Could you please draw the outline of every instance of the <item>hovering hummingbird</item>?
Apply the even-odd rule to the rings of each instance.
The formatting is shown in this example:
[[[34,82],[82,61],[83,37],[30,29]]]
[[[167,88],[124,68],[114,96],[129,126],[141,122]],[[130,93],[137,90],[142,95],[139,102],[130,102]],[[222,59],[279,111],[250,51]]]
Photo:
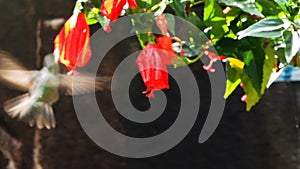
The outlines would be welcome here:
[[[5,111],[12,117],[16,117],[21,120],[28,122],[31,127],[35,125],[40,129],[44,127],[49,129],[55,127],[56,124],[52,105],[59,100],[59,89],[63,88],[66,90],[66,94],[71,95],[77,95],[82,94],[96,90],[104,90],[110,88],[111,77],[107,76],[97,77],[96,78],[90,75],[80,74],[80,76],[74,75],[66,75],[59,73],[59,66],[57,62],[55,62],[53,54],[49,54],[44,57],[44,64],[42,70],[34,70],[32,71],[28,70],[17,61],[13,56],[6,52],[0,50],[0,80],[4,82],[8,85],[17,89],[28,92],[26,93],[6,101],[3,106]]]

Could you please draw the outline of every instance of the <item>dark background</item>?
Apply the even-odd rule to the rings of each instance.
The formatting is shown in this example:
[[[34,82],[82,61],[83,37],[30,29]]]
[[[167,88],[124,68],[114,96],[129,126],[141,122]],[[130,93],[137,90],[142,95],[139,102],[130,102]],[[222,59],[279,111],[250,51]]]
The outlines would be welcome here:
[[[0,125],[4,130],[22,143],[21,149],[16,151],[21,155],[13,159],[19,169],[64,169],[68,168],[77,169],[194,169],[300,169],[300,133],[299,129],[300,107],[300,83],[277,83],[272,85],[263,98],[250,112],[245,112],[245,105],[239,100],[243,93],[241,89],[236,90],[227,102],[223,117],[217,129],[210,139],[201,145],[197,142],[200,132],[206,117],[210,102],[208,76],[202,69],[202,63],[196,63],[191,66],[200,87],[201,97],[201,105],[197,121],[188,136],[171,150],[163,154],[151,158],[141,159],[133,159],[120,157],[107,152],[92,142],[82,129],[75,114],[71,97],[63,96],[54,106],[57,122],[57,128],[50,130],[38,130],[7,116],[3,109],[3,102],[21,93],[21,92],[8,88],[0,83]],[[12,53],[29,69],[41,68],[37,59],[53,50],[53,39],[60,29],[52,29],[42,24],[45,20],[56,18],[69,18],[72,12],[75,1],[57,0],[46,1],[36,0],[14,0],[8,1],[0,0],[0,49]],[[110,101],[110,91],[104,91],[96,93],[103,101],[104,115],[111,125],[119,131],[128,134],[138,136],[152,135],[161,132],[171,125],[177,114],[168,113],[164,118],[154,122],[147,126],[138,127],[129,123],[120,117]],[[103,64],[101,74],[110,75],[121,59],[119,55],[125,51],[129,53],[132,46],[138,46],[133,40],[130,45],[110,53]],[[135,106],[145,110],[149,106],[147,101],[140,93],[144,88],[138,75],[132,83],[131,94],[132,101]],[[164,91],[170,96],[177,96],[178,92],[175,84],[172,80],[170,85],[175,87],[170,90]],[[8,161],[1,153],[0,158],[0,167],[4,169]],[[37,44],[39,36],[42,42]]]

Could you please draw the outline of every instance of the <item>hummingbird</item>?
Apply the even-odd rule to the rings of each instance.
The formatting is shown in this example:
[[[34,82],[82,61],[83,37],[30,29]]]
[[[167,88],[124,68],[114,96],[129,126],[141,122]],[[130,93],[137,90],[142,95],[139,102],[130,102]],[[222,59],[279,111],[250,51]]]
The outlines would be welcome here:
[[[44,57],[43,64],[43,68],[40,70],[28,70],[16,59],[10,54],[0,50],[0,80],[13,88],[26,92],[26,93],[4,102],[3,106],[5,111],[12,117],[27,122],[31,126],[35,125],[40,129],[45,127],[48,129],[55,128],[56,123],[52,106],[55,103],[59,100],[60,93],[60,89],[64,89],[67,95],[77,95],[99,90],[106,90],[110,89],[110,85],[111,77],[109,76],[94,77],[88,74],[80,74],[80,76],[74,75],[70,75],[60,74],[59,65],[55,60],[54,54],[49,54]]]

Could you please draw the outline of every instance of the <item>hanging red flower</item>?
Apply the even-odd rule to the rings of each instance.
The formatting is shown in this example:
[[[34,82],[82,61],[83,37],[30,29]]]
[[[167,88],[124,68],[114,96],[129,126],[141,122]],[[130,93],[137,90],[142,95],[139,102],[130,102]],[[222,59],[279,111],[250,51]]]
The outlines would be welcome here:
[[[157,45],[155,44],[148,43],[144,49],[142,51],[138,57],[136,61],[139,70],[142,77],[143,81],[147,88],[143,93],[146,94],[147,97],[152,98],[154,97],[153,91],[158,90],[164,89],[168,89],[169,87],[168,78],[168,74],[166,65],[167,65],[165,60],[163,59],[163,55],[161,55],[161,52]]]
[[[78,14],[74,14],[69,18],[60,32],[56,37],[54,41],[54,52],[59,62],[65,65],[71,73],[74,72],[76,66],[82,67],[86,65],[90,59],[92,55],[90,45],[90,30],[87,24],[86,19],[84,13],[80,13]]]
[[[147,89],[143,92],[146,96],[150,98],[154,97],[154,91],[156,90],[169,89],[168,77],[167,64],[173,64],[172,61],[177,56],[175,52],[172,47],[172,39],[169,34],[167,28],[167,21],[164,14],[156,17],[156,23],[158,27],[162,32],[162,36],[155,36],[156,44],[148,43],[140,54],[137,59],[137,65],[145,85],[146,85]]]
[[[138,7],[135,1],[136,0],[102,0],[102,4],[100,12],[102,16],[106,16],[110,21],[114,21],[117,20],[121,13],[126,3],[128,3],[130,9],[131,8],[137,9]]]
[[[156,90],[168,89],[169,88],[168,77],[167,65],[172,63],[172,58],[173,60],[177,56],[172,48],[172,41],[170,37],[164,36],[160,36],[156,37],[156,44],[154,44],[148,43],[138,57],[136,63],[137,61],[138,68],[142,77],[143,81],[147,88],[143,93],[146,94],[147,97],[152,98],[154,97],[154,93],[152,93]]]

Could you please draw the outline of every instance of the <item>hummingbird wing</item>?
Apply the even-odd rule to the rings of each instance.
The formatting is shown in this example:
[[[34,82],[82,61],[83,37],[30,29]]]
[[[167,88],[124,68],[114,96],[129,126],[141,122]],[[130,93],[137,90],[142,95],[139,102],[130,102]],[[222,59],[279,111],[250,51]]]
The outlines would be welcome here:
[[[30,71],[26,69],[23,65],[10,54],[6,52],[2,51],[0,51],[0,80],[4,82],[9,86],[23,91],[28,91],[33,83],[33,79],[35,75],[38,71]]]
[[[104,90],[109,90],[110,88],[112,76],[99,76],[95,77],[91,75],[87,74],[79,73],[81,74],[73,75],[61,75],[61,87],[65,88],[66,90],[66,94],[69,95],[78,95],[91,92],[93,91]]]

